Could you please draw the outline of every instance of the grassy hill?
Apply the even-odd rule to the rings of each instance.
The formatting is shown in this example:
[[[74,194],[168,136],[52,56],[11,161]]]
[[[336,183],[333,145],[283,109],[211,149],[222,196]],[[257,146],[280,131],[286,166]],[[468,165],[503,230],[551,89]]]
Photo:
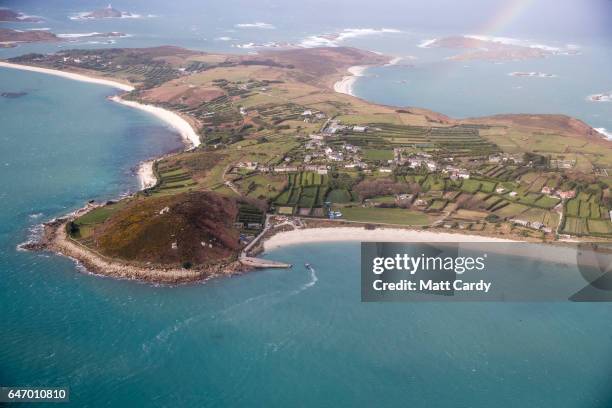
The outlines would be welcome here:
[[[122,205],[98,208],[76,222],[79,230],[71,235],[104,255],[125,260],[138,262],[171,265],[204,264],[234,256],[238,248],[239,231],[232,226],[239,211],[235,200],[208,192],[200,191],[148,198],[137,197]]]

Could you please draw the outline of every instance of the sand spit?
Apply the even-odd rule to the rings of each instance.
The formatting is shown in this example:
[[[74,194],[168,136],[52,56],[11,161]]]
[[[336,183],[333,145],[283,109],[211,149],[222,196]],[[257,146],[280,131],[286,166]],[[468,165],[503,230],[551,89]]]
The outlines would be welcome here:
[[[40,73],[57,76],[78,81],[91,83],[113,87],[125,91],[131,91],[135,89],[133,86],[116,81],[88,76],[80,74],[45,68],[11,63],[0,61],[0,67],[8,68]]]

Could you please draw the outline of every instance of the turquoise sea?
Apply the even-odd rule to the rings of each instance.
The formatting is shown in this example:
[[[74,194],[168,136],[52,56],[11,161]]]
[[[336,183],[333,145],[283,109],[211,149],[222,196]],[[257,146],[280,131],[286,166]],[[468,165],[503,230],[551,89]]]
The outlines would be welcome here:
[[[25,386],[70,386],[71,407],[131,406],[224,407],[278,406],[485,407],[605,407],[611,405],[612,343],[611,307],[606,304],[533,303],[428,303],[376,304],[360,302],[359,245],[354,243],[312,244],[276,249],[265,256],[297,265],[293,270],[270,270],[180,287],[161,287],[88,275],[70,260],[56,255],[17,251],[17,245],[30,237],[39,223],[77,208],[90,199],[105,200],[138,188],[134,169],[140,161],[180,147],[179,137],[154,118],[106,100],[112,89],[38,74],[0,69],[0,92],[27,92],[20,98],[0,98],[0,385]],[[409,67],[378,68],[357,87],[364,97],[412,105],[405,95],[382,92],[375,82],[386,82],[391,90]],[[218,21],[213,25],[199,24],[216,33],[238,22],[261,21],[289,11],[282,7],[276,15],[244,10],[230,19],[219,5],[201,20]],[[80,31],[93,29],[82,22],[76,27],[61,17],[67,9],[78,12],[93,7],[89,1],[49,10],[40,2],[23,2],[33,14],[55,13],[51,23]],[[127,44],[179,43],[190,36],[178,29],[174,38],[160,20],[154,20],[158,34],[134,36]],[[304,24],[284,33],[285,37],[325,31],[338,26],[338,21],[324,21],[317,26]],[[147,33],[143,21],[123,22],[122,30]],[[278,29],[251,36],[281,36]],[[134,9],[146,11],[147,2],[134,2]],[[305,262],[313,263],[314,273],[299,266]],[[363,25],[367,16],[356,16],[353,23]],[[161,16],[168,15],[167,9],[152,10]],[[400,23],[393,21],[375,21],[377,25]],[[128,10],[132,3],[116,4]],[[385,45],[385,39],[367,38]]]

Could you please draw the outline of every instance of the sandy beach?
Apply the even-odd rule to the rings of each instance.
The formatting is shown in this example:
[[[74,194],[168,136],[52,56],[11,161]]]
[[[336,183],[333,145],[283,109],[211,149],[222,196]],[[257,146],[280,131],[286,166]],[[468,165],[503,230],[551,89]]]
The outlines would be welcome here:
[[[8,68],[40,73],[57,76],[78,81],[110,86],[125,91],[130,91],[134,90],[134,86],[111,80],[87,76],[85,75],[50,69],[38,67],[9,63],[0,61],[0,67]]]
[[[162,108],[151,105],[142,104],[137,102],[125,100],[116,95],[110,98],[113,101],[133,108],[142,110],[156,116],[163,121],[167,123],[180,134],[184,141],[191,147],[198,147],[201,143],[200,138],[189,123],[178,114]]]
[[[335,92],[342,93],[354,96],[353,92],[353,88],[355,83],[359,77],[363,76],[367,68],[366,66],[353,66],[348,69],[348,72],[352,75],[346,75],[339,81],[335,83],[333,88]]]
[[[387,228],[379,228],[372,230],[367,230],[362,227],[331,227],[329,228],[315,228],[299,229],[291,231],[279,232],[264,242],[264,250],[268,250],[287,246],[307,243],[326,242],[346,242],[350,241],[365,242],[478,242],[514,242],[510,240],[476,235],[456,234],[419,230]]]
[[[373,230],[367,230],[362,227],[325,227],[321,228],[310,228],[279,232],[267,239],[263,244],[264,252],[288,246],[312,243],[333,242],[395,242],[418,243],[461,243],[463,249],[480,250],[479,244],[486,243],[504,243],[513,245],[487,246],[485,251],[493,253],[499,253],[538,260],[538,261],[573,266],[577,265],[599,267],[599,259],[593,252],[585,248],[580,249],[582,255],[578,261],[575,245],[564,243],[539,243],[506,239],[476,235],[419,230],[392,228],[377,228]]]

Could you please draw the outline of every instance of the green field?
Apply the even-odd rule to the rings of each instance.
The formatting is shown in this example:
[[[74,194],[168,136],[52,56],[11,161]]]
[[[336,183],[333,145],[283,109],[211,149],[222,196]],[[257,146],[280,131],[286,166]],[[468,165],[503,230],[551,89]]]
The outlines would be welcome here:
[[[467,179],[463,181],[461,185],[461,190],[470,193],[474,193],[480,190],[481,182],[477,180]]]
[[[436,211],[440,211],[444,209],[447,204],[447,201],[445,200],[433,200],[433,202],[431,204],[428,208],[428,210]]]
[[[274,202],[277,206],[294,206],[302,208],[311,208],[322,207],[325,201],[328,188],[328,177],[314,172],[301,172],[288,174],[288,184],[287,189],[277,196]]]
[[[393,159],[393,150],[373,149],[364,149],[363,155],[366,160],[373,161],[385,161]]]
[[[598,234],[612,234],[612,223],[608,220],[595,220],[589,219],[587,222],[588,229],[591,233]]]
[[[429,218],[423,213],[397,208],[375,208],[352,207],[348,208],[342,208],[341,210],[344,219],[351,221],[367,222],[387,224],[406,225],[425,225],[429,224]]]
[[[350,192],[346,189],[334,189],[329,192],[325,200],[334,203],[341,204],[348,203],[352,201],[352,197]]]

